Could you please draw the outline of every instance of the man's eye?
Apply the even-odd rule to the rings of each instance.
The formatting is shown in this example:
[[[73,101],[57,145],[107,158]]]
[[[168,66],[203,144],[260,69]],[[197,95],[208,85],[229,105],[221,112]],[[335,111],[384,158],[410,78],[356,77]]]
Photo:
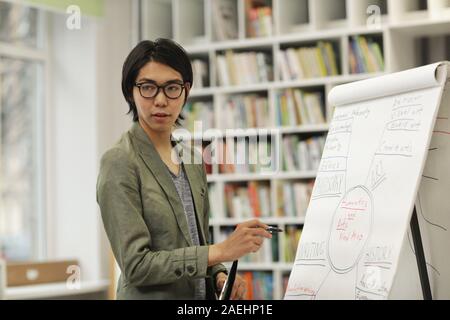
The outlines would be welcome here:
[[[180,89],[180,86],[178,85],[171,85],[166,88],[171,91],[176,91]]]
[[[143,85],[141,88],[146,91],[151,91],[156,90],[156,87],[152,85]]]

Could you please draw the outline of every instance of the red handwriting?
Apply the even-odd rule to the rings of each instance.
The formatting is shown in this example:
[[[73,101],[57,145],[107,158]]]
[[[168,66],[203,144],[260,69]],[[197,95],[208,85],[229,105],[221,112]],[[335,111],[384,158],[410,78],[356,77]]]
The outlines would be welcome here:
[[[316,293],[317,292],[313,289],[308,287],[300,286],[293,286],[289,288],[288,287],[287,292],[292,293],[303,293],[309,295],[315,295]]]
[[[349,241],[360,241],[364,239],[364,234],[353,231],[354,232],[347,232],[341,231],[339,235],[339,240],[342,241],[346,242]]]

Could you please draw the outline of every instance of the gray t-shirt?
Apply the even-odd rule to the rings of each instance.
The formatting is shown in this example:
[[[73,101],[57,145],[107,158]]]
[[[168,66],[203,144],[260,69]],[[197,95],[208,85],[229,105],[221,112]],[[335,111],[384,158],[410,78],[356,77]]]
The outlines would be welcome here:
[[[193,200],[190,185],[185,173],[183,164],[180,164],[180,171],[177,177],[168,167],[167,168],[174,183],[178,194],[182,202],[187,221],[192,242],[195,246],[199,246],[200,242]],[[196,279],[195,294],[195,300],[205,300],[206,296],[206,291],[205,278]]]

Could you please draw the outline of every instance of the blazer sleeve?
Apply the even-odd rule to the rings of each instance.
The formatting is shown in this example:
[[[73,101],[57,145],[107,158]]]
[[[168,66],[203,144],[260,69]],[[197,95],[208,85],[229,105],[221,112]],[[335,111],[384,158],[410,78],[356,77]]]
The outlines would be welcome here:
[[[210,237],[209,236],[209,215],[210,207],[208,189],[207,183],[207,179],[205,166],[203,163],[202,175],[203,181],[205,185],[205,190],[208,190],[205,192],[204,203],[204,210],[203,215],[205,218],[205,223],[206,221],[204,228],[208,245],[210,245],[209,241]],[[219,272],[223,272],[227,274],[228,274],[227,268],[222,264],[217,264],[211,267],[211,276],[213,277],[214,281],[214,287],[216,284],[216,277]],[[217,292],[217,288],[215,287],[215,288]]]
[[[191,278],[207,278],[208,262],[208,246],[200,246],[181,248],[170,251],[151,251],[152,238],[143,218],[140,191],[140,183],[136,167],[125,151],[116,148],[109,151],[102,157],[99,176],[97,183],[97,201],[100,207],[103,223],[114,254],[126,283],[135,286],[144,286],[170,284],[184,277]]]

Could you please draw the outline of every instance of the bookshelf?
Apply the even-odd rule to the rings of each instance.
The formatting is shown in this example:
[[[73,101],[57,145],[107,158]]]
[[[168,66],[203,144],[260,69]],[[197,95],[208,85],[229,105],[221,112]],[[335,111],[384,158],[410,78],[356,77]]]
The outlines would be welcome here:
[[[255,216],[268,224],[278,226],[287,231],[262,249],[262,256],[246,258],[240,262],[240,269],[255,292],[247,298],[261,298],[282,299],[296,248],[293,244],[300,235],[304,223],[307,198],[316,177],[317,165],[306,167],[293,165],[296,159],[309,160],[301,153],[308,152],[308,144],[298,142],[323,139],[327,133],[334,109],[326,101],[329,91],[335,86],[450,58],[450,2],[446,0],[142,0],[141,34],[145,40],[168,36],[184,46],[193,60],[200,60],[206,65],[201,86],[195,86],[191,93],[191,103],[207,104],[212,126],[218,130],[183,137],[201,142],[205,148],[215,140],[228,143],[225,148],[221,143],[219,150],[228,150],[229,141],[248,145],[246,150],[251,154],[251,142],[265,137],[271,150],[282,154],[272,159],[272,175],[256,167],[210,165],[208,177],[210,192],[211,214],[210,225],[212,241],[219,241],[239,223]],[[307,109],[311,115],[320,112],[325,120],[308,120],[303,109]],[[294,157],[286,166],[286,147]],[[320,157],[321,150],[316,148],[313,157]],[[447,43],[436,51],[436,44]],[[272,282],[262,288],[261,281]],[[237,123],[245,123],[248,127],[240,128]],[[200,119],[206,115],[192,116]]]

